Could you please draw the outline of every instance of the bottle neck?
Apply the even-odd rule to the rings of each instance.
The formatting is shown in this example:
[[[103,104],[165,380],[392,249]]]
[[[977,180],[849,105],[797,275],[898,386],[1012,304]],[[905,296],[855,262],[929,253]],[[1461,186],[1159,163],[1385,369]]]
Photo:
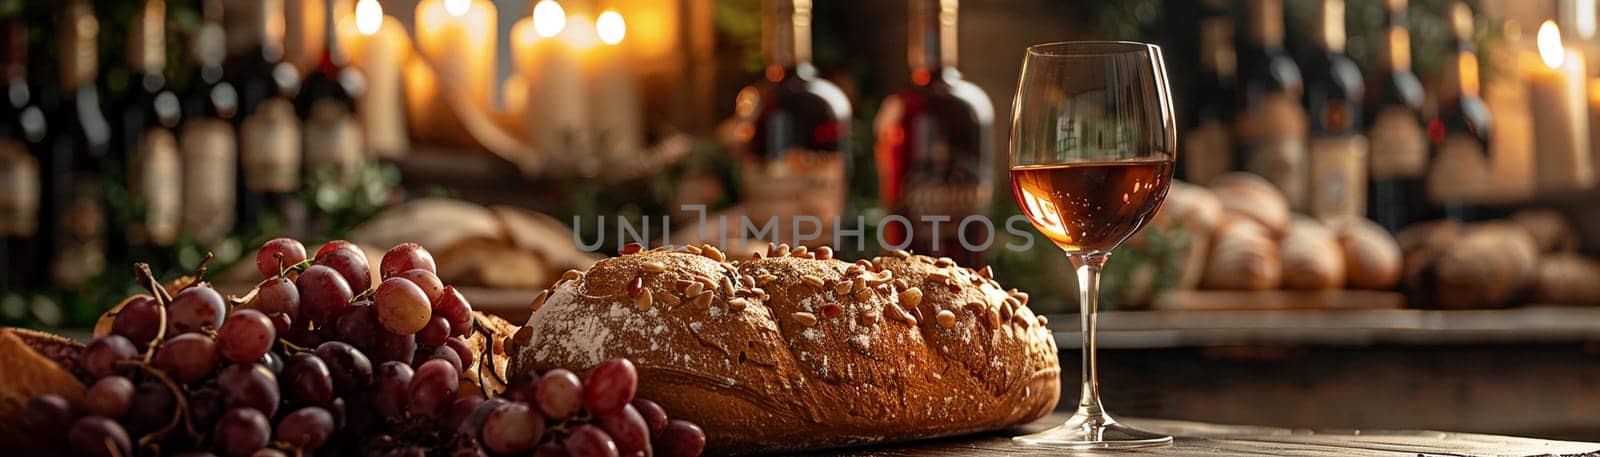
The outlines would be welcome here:
[[[957,32],[959,0],[910,0],[909,43],[908,61],[913,74],[913,80],[919,85],[926,84],[941,73],[941,70],[954,70],[957,64]]]
[[[128,64],[136,73],[151,74],[161,74],[165,65],[166,58],[164,36],[165,38],[165,23],[166,5],[164,0],[147,0],[130,25],[128,45]]]
[[[764,53],[767,62],[769,78],[773,75],[774,70],[791,70],[804,66],[809,66],[811,58],[811,0],[768,0],[763,26],[764,34]]]
[[[1320,32],[1313,37],[1315,44],[1323,50],[1334,53],[1344,53],[1346,43],[1345,20],[1345,0],[1323,0],[1321,7],[1318,12],[1318,24]]]
[[[286,29],[284,0],[257,0],[256,16],[251,23],[252,27],[251,39],[257,41],[256,48],[262,60],[271,63],[275,63],[283,60],[284,50],[284,38]]]
[[[1200,32],[1201,62],[1203,68],[1223,77],[1231,77],[1235,74],[1237,61],[1234,45],[1234,30],[1232,20],[1225,16],[1208,16],[1200,22]]]
[[[344,54],[342,45],[336,26],[335,6],[333,0],[327,0],[323,8],[323,37],[324,47],[318,68],[320,72],[333,76],[344,68],[348,63],[348,57]]]
[[[88,2],[84,0],[77,0],[72,2],[65,8],[61,21],[59,45],[61,87],[73,91],[92,84],[98,71],[98,51],[96,43],[99,25]]]
[[[3,29],[4,44],[0,46],[0,52],[4,53],[0,58],[0,64],[3,68],[4,76],[8,84],[26,83],[27,75],[27,27],[25,22],[21,20],[13,20],[4,22]]]
[[[1250,42],[1262,49],[1275,51],[1282,49],[1283,31],[1283,13],[1281,0],[1254,0],[1250,9]]]
[[[1411,62],[1410,43],[1403,1],[1401,6],[1397,9],[1388,10],[1385,14],[1385,26],[1379,41],[1377,62],[1381,70],[1386,70],[1390,72],[1409,72],[1411,68]]]
[[[202,8],[203,21],[194,36],[193,51],[197,64],[202,67],[203,72],[220,68],[227,54],[225,31],[223,27],[223,7],[222,0],[204,0]]]
[[[1440,93],[1443,98],[1477,97],[1479,92],[1479,66],[1472,37],[1473,33],[1472,14],[1469,8],[1463,3],[1456,3],[1452,8],[1450,20],[1453,33],[1449,44],[1454,54],[1446,63],[1443,69],[1443,76]]]

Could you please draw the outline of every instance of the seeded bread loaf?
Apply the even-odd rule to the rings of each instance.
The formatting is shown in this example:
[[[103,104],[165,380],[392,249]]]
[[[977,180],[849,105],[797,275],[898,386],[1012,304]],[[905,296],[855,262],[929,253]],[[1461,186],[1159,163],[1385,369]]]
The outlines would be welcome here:
[[[1060,391],[1057,353],[1046,319],[1028,310],[1026,293],[1003,290],[985,270],[956,267],[950,260],[899,254],[853,263],[832,259],[826,248],[809,252],[780,245],[771,255],[729,263],[716,248],[694,247],[676,251],[652,250],[599,261],[586,273],[571,271],[534,302],[535,311],[513,341],[511,373],[562,367],[582,371],[613,357],[629,357],[640,369],[640,395],[661,403],[671,413],[702,425],[713,453],[733,453],[824,448],[962,434],[1029,422],[1051,412]]]

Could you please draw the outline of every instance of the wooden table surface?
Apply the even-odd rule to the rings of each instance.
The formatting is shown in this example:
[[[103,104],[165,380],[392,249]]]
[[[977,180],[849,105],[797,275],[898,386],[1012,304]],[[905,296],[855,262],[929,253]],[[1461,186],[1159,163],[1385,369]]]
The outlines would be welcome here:
[[[1490,435],[1426,431],[1324,430],[1318,431],[1249,426],[1218,425],[1195,422],[1148,419],[1124,419],[1125,423],[1143,429],[1172,435],[1176,439],[1172,445],[1121,451],[1082,451],[1014,445],[1009,436],[1042,430],[1065,421],[1067,412],[1058,412],[1046,418],[1018,429],[988,434],[905,444],[888,445],[854,450],[822,452],[810,455],[862,457],[935,456],[1052,456],[1205,456],[1386,457],[1494,457],[1575,456],[1600,457],[1600,444]]]

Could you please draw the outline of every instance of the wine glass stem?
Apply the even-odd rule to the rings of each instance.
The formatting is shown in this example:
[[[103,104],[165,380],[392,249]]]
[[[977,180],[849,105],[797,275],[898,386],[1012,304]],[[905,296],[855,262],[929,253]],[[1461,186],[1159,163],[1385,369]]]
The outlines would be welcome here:
[[[1082,347],[1081,351],[1082,363],[1082,391],[1077,414],[1096,418],[1104,416],[1104,410],[1100,401],[1097,373],[1097,315],[1099,280],[1100,273],[1109,258],[1109,253],[1092,252],[1088,253],[1067,254],[1076,271],[1080,293],[1080,306]]]

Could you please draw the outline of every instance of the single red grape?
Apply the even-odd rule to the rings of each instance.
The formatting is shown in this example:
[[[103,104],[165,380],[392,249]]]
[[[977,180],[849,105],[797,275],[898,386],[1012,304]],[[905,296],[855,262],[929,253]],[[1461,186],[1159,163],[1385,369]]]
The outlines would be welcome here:
[[[650,400],[642,398],[636,398],[630,403],[645,421],[649,427],[649,431],[652,436],[660,435],[667,426],[669,422],[669,418],[664,408],[658,404]]]
[[[378,335],[378,344],[370,352],[373,361],[379,363],[393,361],[409,364],[413,363],[416,347],[415,335],[396,335],[382,330]]]
[[[217,333],[217,341],[218,349],[222,356],[235,363],[244,364],[253,363],[262,357],[271,349],[276,339],[276,330],[271,320],[262,312],[251,309],[242,309],[234,312],[228,316]]]
[[[445,360],[455,369],[458,374],[464,371],[464,367],[457,354],[454,350],[444,346],[437,346],[429,348],[419,348],[417,355],[414,358],[414,363],[419,361],[424,363],[430,360]]]
[[[337,341],[330,341],[319,345],[314,352],[327,364],[332,378],[335,392],[340,395],[349,394],[372,384],[373,368],[371,361],[365,355],[349,344]]]
[[[314,452],[326,442],[334,432],[335,424],[333,416],[324,408],[312,406],[303,408],[290,413],[279,420],[276,431],[276,440],[287,444],[306,453]]]
[[[221,325],[226,309],[223,297],[215,290],[208,286],[202,285],[187,288],[179,292],[167,306],[168,336],[189,332],[200,332],[217,329]]]
[[[187,399],[189,416],[187,419],[194,423],[198,429],[209,429],[221,416],[227,409],[219,389],[210,387],[204,387],[190,392]]]
[[[334,318],[340,316],[347,307],[354,296],[351,286],[346,279],[333,269],[324,265],[313,265],[300,274],[296,282],[301,300],[301,313],[312,321],[320,323],[330,322]]]
[[[702,430],[694,424],[683,420],[672,420],[660,435],[656,437],[655,444],[656,455],[663,457],[695,457],[701,455],[705,448],[706,438]]]
[[[475,355],[470,345],[459,337],[453,337],[446,340],[444,346],[455,350],[465,370],[473,364],[475,359]]]
[[[374,308],[383,327],[391,333],[398,335],[411,335],[422,329],[431,317],[431,307],[424,292],[414,283],[408,280],[399,278],[389,278],[379,285],[374,296]]]
[[[131,442],[127,433],[122,426],[110,419],[97,416],[88,416],[77,420],[67,433],[67,440],[70,448],[77,456],[92,457],[118,457],[131,455]]]
[[[637,386],[637,371],[628,359],[616,358],[603,362],[593,370],[583,392],[583,407],[593,414],[604,415],[618,410],[633,400]]]
[[[388,278],[405,271],[415,269],[420,269],[436,273],[437,269],[433,256],[419,244],[407,242],[394,246],[385,253],[380,262],[380,277]]]
[[[218,421],[212,434],[213,449],[224,457],[246,457],[267,446],[271,437],[271,429],[267,418],[258,410],[247,408],[238,408],[227,411]]]
[[[294,355],[285,361],[282,378],[284,399],[291,405],[306,406],[326,406],[333,400],[333,382],[329,368],[321,358],[311,352],[303,352]]]
[[[443,294],[444,289],[444,285],[438,276],[433,272],[421,269],[413,269],[400,272],[394,277],[403,278],[417,284],[424,292],[428,297],[430,303],[436,303]]]
[[[123,376],[107,376],[96,382],[84,392],[84,406],[89,413],[95,415],[113,419],[120,418],[126,414],[132,403],[135,387],[133,383]]]
[[[206,378],[217,366],[219,357],[217,346],[211,337],[198,333],[185,333],[164,342],[156,352],[153,363],[155,367],[164,371],[176,381],[185,384],[193,384]]]
[[[365,352],[372,353],[379,344],[381,335],[384,331],[377,319],[376,314],[371,305],[364,302],[360,302],[351,306],[337,318],[336,333],[340,339]]]
[[[540,442],[546,424],[543,416],[529,408],[527,404],[519,402],[507,402],[490,411],[484,419],[481,434],[482,444],[490,450],[498,454],[524,454],[533,449]]]
[[[79,362],[85,372],[97,379],[123,372],[129,370],[115,366],[117,361],[134,359],[138,356],[138,352],[128,338],[117,334],[112,334],[97,338],[87,345],[81,354]]]
[[[372,284],[371,272],[365,255],[360,252],[359,248],[338,249],[324,254],[319,254],[313,264],[327,266],[336,271],[344,278],[356,293],[364,292],[370,288]]]
[[[327,254],[336,250],[348,249],[360,253],[364,256],[364,253],[359,246],[346,240],[334,240],[326,243],[319,248],[315,255],[315,258],[320,258]]]
[[[414,373],[411,367],[403,363],[390,361],[380,364],[374,372],[374,382],[372,403],[375,410],[384,417],[396,418],[403,417],[409,397],[410,386]]]
[[[569,454],[573,457],[619,457],[618,449],[612,439],[601,428],[586,424],[577,426],[570,430],[567,437],[563,440],[563,444]]]
[[[153,298],[147,295],[140,295],[127,302],[117,313],[113,321],[111,333],[125,337],[137,348],[142,349],[156,336],[160,327],[160,313],[163,311]]]
[[[65,432],[75,421],[76,415],[71,404],[62,396],[55,394],[43,394],[30,398],[25,404],[22,416],[26,431],[42,438],[57,441],[65,436]]]
[[[652,455],[649,428],[647,423],[631,405],[624,405],[623,408],[613,413],[598,416],[600,426],[613,440],[620,456],[629,457],[646,457]]]
[[[126,422],[132,429],[135,435],[142,435],[155,430],[168,422],[176,410],[177,400],[172,391],[163,383],[153,380],[148,380],[139,384],[135,391],[132,405],[127,415]]]
[[[299,289],[294,282],[282,277],[274,277],[263,280],[257,287],[256,297],[246,305],[250,308],[255,309],[274,319],[275,329],[279,334],[287,334],[291,331],[289,324],[299,318],[299,314],[301,298]],[[279,315],[287,317],[281,326],[277,325]]]
[[[306,259],[306,251],[304,245],[298,241],[290,238],[276,238],[263,244],[258,251],[255,260],[258,271],[265,279],[278,275],[280,270],[298,264]]]
[[[443,316],[431,316],[427,323],[417,333],[417,339],[419,344],[426,346],[439,346],[445,344],[445,340],[449,338],[451,334],[451,330],[449,322]]]
[[[460,370],[445,360],[429,360],[417,368],[409,384],[409,410],[414,414],[425,417],[437,417],[454,399],[459,391]]]
[[[473,319],[471,315],[472,309],[465,297],[456,289],[452,286],[445,286],[443,291],[438,300],[433,303],[433,313],[445,317],[451,325],[452,334],[456,336],[466,335],[471,329]]]
[[[536,394],[536,401],[539,408],[546,416],[554,420],[563,421],[575,414],[581,406],[581,395],[583,391],[583,387],[578,377],[568,370],[557,368],[546,373],[539,379]]]

